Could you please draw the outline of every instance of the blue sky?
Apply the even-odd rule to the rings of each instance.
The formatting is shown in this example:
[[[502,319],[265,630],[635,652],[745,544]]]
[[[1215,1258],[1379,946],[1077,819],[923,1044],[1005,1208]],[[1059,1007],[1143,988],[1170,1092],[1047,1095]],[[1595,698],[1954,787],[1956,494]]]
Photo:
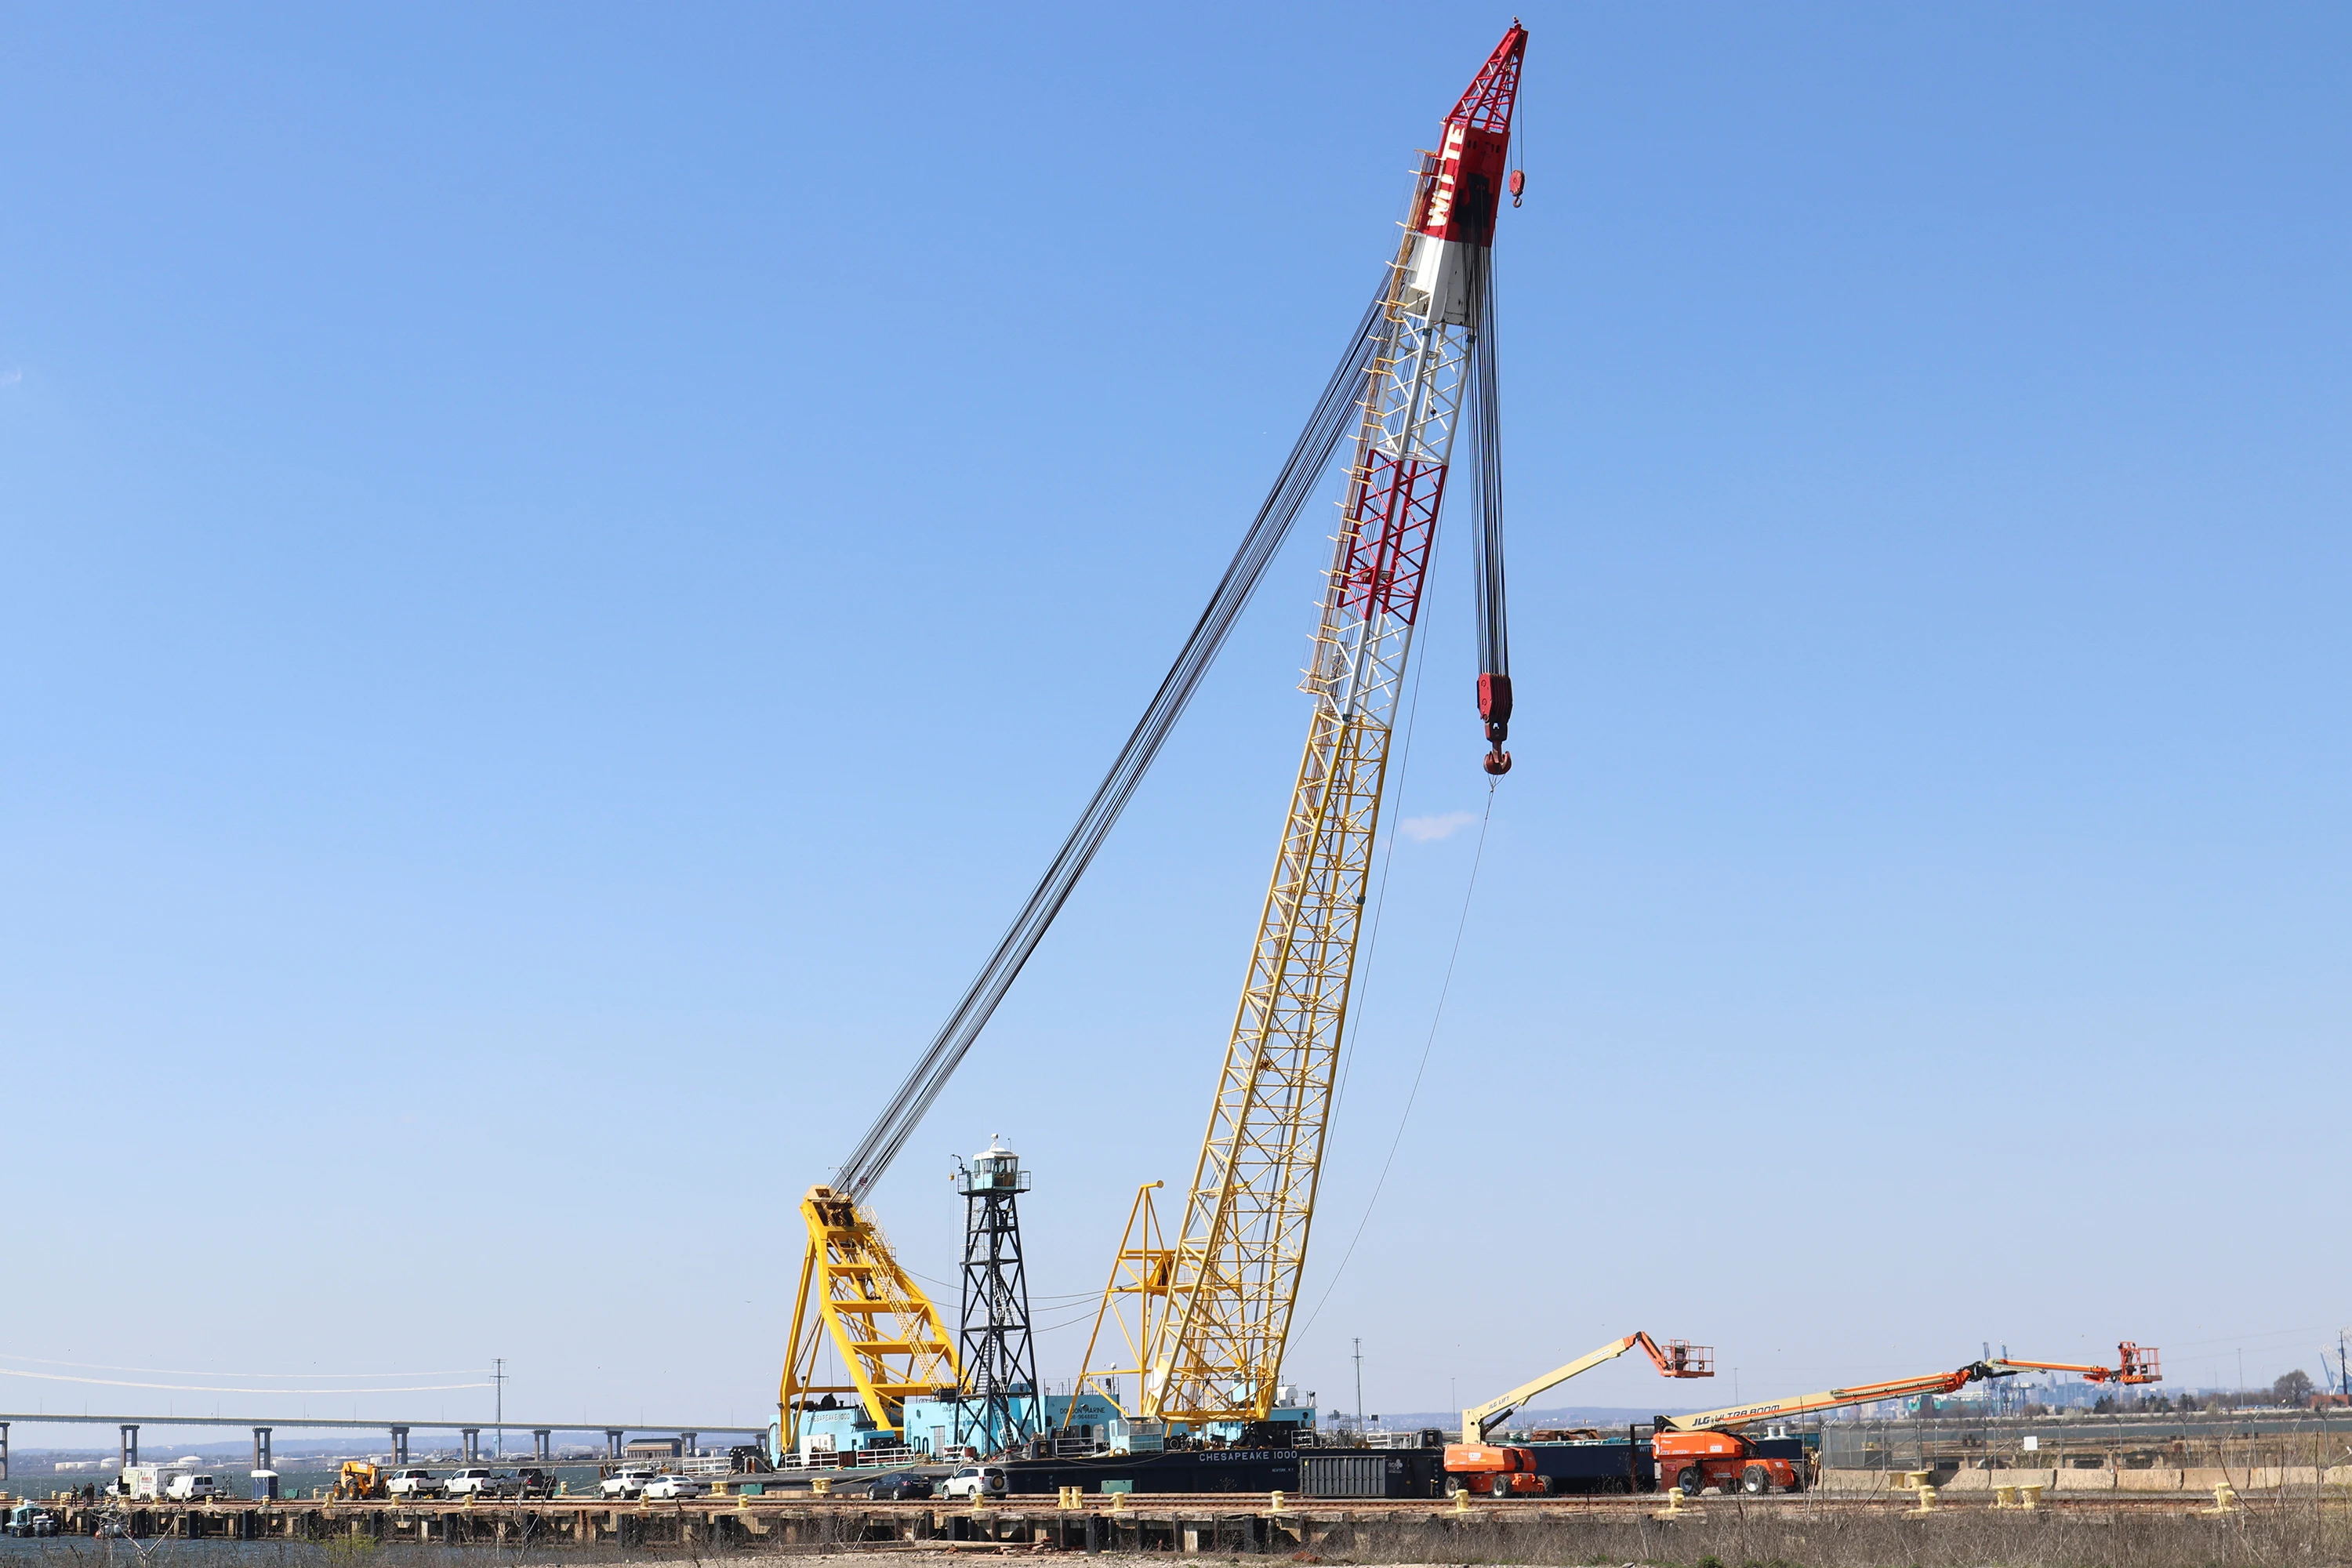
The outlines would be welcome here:
[[[0,167],[0,1041],[16,1211],[124,1237],[117,1267],[41,1269],[0,1310],[0,1357],[320,1374],[510,1363],[520,1413],[764,1417],[800,1251],[791,1203],[847,1150],[1008,918],[1190,626],[1391,247],[1409,162],[1509,18],[1471,6],[772,7],[712,6],[7,7]],[[1333,1144],[1294,1376],[1339,1406],[1357,1335],[1371,1407],[1432,1409],[1637,1328],[1712,1342],[1749,1396],[1957,1363],[1987,1340],[2044,1356],[2151,1342],[2182,1382],[2268,1381],[2352,1318],[2331,1195],[2347,987],[2347,16],[2326,6],[1602,5],[1528,12],[1527,199],[1498,239],[1518,716],[1447,1009],[1431,1026],[1477,830],[1401,839]],[[877,1199],[909,1262],[945,1279],[956,1239],[948,1158],[1003,1131],[1037,1173],[1027,1215],[1042,1323],[1069,1324],[1099,1282],[1135,1184],[1189,1173],[1305,721],[1297,691],[1328,512],[1318,501],[1092,876]],[[1460,533],[1434,579],[1419,719],[1391,814],[1444,823],[1483,808]],[[121,1390],[0,1376],[0,1405],[109,1408]],[[1622,1363],[1579,1385],[1590,1403],[1652,1405],[1663,1385]],[[1044,1337],[1045,1375],[1074,1371],[1082,1324]]]

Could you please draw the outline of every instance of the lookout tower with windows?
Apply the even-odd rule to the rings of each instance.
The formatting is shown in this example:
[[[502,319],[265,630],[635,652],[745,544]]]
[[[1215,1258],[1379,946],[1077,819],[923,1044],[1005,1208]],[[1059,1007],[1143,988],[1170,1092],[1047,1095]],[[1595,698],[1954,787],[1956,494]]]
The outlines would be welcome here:
[[[960,1165],[953,1183],[967,1202],[967,1224],[961,1279],[961,1322],[959,1344],[964,1382],[957,1405],[955,1441],[988,1454],[1000,1453],[1034,1436],[1040,1418],[1030,1307],[1022,1255],[1016,1196],[1030,1187],[1030,1173],[1021,1169],[1018,1156],[993,1136],[990,1147]]]

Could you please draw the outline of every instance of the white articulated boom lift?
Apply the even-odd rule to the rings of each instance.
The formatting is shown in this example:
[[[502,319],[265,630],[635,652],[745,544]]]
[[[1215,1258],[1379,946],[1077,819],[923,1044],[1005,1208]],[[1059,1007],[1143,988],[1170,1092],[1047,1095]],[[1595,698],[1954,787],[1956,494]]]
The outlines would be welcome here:
[[[1484,1489],[1497,1497],[1519,1494],[1548,1495],[1559,1489],[1559,1478],[1540,1473],[1538,1452],[1527,1447],[1489,1443],[1488,1439],[1518,1408],[1559,1384],[1612,1360],[1639,1345],[1648,1355],[1661,1375],[1672,1378],[1712,1377],[1712,1350],[1675,1339],[1662,1346],[1644,1331],[1636,1331],[1462,1413],[1461,1442],[1447,1447],[1444,1462],[1453,1489]]]
[[[1639,1345],[1648,1355],[1662,1376],[1672,1378],[1712,1377],[1712,1349],[1673,1339],[1662,1346],[1644,1331],[1635,1331],[1479,1405],[1464,1409],[1461,1437],[1464,1444],[1481,1444],[1521,1406],[1562,1383],[1612,1360]]]

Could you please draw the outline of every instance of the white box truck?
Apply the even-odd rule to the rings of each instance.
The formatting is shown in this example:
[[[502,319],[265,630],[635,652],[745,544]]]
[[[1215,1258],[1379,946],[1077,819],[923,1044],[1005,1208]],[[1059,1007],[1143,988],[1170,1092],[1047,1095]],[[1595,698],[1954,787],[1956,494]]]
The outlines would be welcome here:
[[[163,1465],[140,1465],[123,1468],[115,1489],[117,1496],[135,1500],[160,1500],[167,1497],[173,1483],[192,1474],[184,1467]]]

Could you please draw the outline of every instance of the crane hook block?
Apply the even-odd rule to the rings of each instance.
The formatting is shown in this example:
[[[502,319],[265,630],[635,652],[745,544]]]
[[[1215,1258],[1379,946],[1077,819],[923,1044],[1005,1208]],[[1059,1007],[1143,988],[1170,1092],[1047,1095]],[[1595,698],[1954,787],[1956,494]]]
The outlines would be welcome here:
[[[1483,767],[1488,773],[1498,777],[1509,772],[1512,765],[1511,754],[1497,748],[1491,751],[1483,760]]]
[[[1514,169],[1509,173],[1508,184],[1514,207],[1522,206],[1526,180],[1524,169]]]
[[[1477,686],[1478,710],[1484,723],[1486,737],[1497,747],[1508,737],[1508,723],[1513,709],[1511,679],[1507,674],[1487,672],[1479,674]]]

